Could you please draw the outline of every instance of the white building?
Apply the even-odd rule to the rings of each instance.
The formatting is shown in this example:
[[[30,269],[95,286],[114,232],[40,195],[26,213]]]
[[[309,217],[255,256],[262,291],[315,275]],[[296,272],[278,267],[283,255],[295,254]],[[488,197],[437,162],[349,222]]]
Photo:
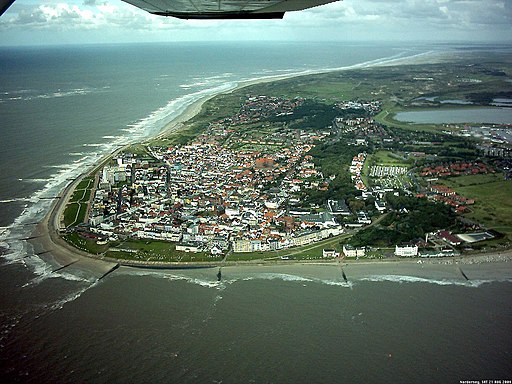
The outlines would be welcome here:
[[[343,248],[343,252],[346,258],[347,257],[354,257],[358,258],[360,257],[364,257],[366,252],[366,247],[360,247],[356,248],[350,245],[344,245]]]
[[[386,203],[384,201],[380,200],[376,200],[374,204],[375,204],[376,209],[381,213],[385,212],[386,210]]]
[[[323,249],[323,258],[332,258],[339,257],[340,254],[334,249]]]
[[[416,245],[410,245],[400,246],[396,245],[395,250],[395,255],[401,257],[414,257],[418,255],[418,246]]]
[[[181,244],[176,244],[176,251],[183,251],[187,253],[191,252],[192,253],[196,253],[201,251],[201,247],[200,244],[196,243],[179,243]]]
[[[367,213],[363,211],[361,211],[357,213],[357,218],[358,223],[363,224],[371,224],[371,220]]]

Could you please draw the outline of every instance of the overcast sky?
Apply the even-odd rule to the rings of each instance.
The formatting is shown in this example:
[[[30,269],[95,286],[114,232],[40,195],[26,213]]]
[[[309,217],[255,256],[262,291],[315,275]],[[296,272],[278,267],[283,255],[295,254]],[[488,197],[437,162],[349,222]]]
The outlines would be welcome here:
[[[17,0],[0,19],[0,45],[23,45],[179,41],[244,40],[334,40],[345,41],[404,40],[498,42],[512,42],[512,0],[346,0],[298,12],[288,12],[283,20],[219,21],[187,21],[151,15],[120,0]]]

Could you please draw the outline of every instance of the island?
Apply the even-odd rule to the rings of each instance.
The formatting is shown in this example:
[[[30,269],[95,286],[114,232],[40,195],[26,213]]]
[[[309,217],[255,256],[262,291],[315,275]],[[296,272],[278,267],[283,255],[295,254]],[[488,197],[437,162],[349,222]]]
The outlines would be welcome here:
[[[498,53],[493,57],[475,52],[452,53],[402,62],[303,76],[291,76],[245,84],[232,91],[197,101],[155,138],[120,148],[68,185],[58,197],[33,237],[34,247],[42,253],[50,252],[63,267],[82,257],[105,261],[114,265],[169,268],[249,264],[332,263],[445,262],[505,261],[512,259],[512,171],[510,122],[465,121],[446,123],[415,123],[398,120],[401,112],[477,111],[481,109],[512,107],[512,62]]]

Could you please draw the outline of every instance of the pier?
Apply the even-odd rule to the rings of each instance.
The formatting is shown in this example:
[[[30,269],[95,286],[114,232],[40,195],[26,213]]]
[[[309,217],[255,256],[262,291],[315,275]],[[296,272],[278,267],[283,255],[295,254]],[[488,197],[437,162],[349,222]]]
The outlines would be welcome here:
[[[52,269],[52,273],[54,273],[64,269],[78,262],[80,260],[77,260],[73,261],[64,265],[53,270]]]
[[[100,277],[96,280],[99,281],[101,280],[116,270],[121,266],[119,265],[121,264],[117,263],[112,267]]]
[[[342,276],[345,282],[348,282],[347,276],[346,275],[342,267],[341,266],[341,270]]]
[[[469,279],[462,269],[461,270],[460,266],[458,267],[459,271],[463,277],[464,277],[466,281],[469,281]]]

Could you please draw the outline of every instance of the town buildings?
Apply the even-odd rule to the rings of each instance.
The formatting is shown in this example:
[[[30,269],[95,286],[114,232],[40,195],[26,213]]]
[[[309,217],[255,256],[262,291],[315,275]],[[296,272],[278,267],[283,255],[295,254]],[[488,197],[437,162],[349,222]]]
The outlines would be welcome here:
[[[228,121],[214,123],[203,133],[188,144],[164,147],[145,147],[145,153],[121,153],[101,170],[89,217],[90,231],[121,238],[150,239],[176,242],[176,251],[225,253],[231,246],[234,252],[255,252],[275,250],[307,244],[341,234],[342,227],[330,212],[314,213],[307,209],[295,214],[289,209],[302,191],[310,189],[322,190],[327,188],[329,182],[317,168],[308,154],[315,142],[326,138],[330,132],[312,131],[277,132],[263,137],[252,136],[230,129],[233,125],[257,121],[270,114],[289,113],[301,103],[300,99],[289,101],[277,98],[251,97],[238,114]]]
[[[416,257],[418,254],[418,246],[416,245],[404,245],[402,246],[396,245],[394,254],[399,257]]]

